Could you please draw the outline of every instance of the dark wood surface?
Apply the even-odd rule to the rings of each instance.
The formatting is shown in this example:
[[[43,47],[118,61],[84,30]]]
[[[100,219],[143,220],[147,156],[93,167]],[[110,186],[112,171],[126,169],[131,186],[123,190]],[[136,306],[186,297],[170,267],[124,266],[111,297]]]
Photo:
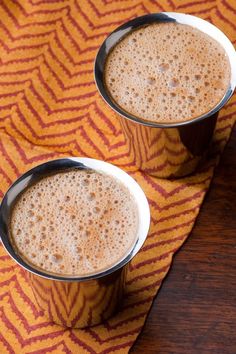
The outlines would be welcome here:
[[[154,302],[143,330],[130,353],[161,353],[202,354],[206,353],[229,354],[236,354],[236,129],[234,129],[232,136],[222,156],[220,164],[217,169],[210,189],[206,197],[194,228],[187,241],[175,256],[172,267],[159,292]]]

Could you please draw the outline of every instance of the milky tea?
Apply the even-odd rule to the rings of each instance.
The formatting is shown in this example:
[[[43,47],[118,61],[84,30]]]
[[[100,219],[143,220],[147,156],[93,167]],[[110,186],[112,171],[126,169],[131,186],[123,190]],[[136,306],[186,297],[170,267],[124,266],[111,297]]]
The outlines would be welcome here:
[[[92,170],[75,170],[55,174],[42,179],[24,191],[17,200],[11,216],[10,227],[11,239],[16,252],[27,262],[46,271],[67,275],[77,275],[82,276],[108,269],[125,257],[134,245],[137,237],[138,223],[138,209],[135,201],[126,186],[110,175]]]
[[[109,54],[106,61],[104,79],[110,97],[125,111],[141,119],[159,123],[172,123],[182,121],[191,120],[208,112],[218,104],[224,96],[229,86],[231,72],[229,60],[223,47],[215,40],[201,31],[191,26],[172,22],[155,23],[135,29],[118,42]]]

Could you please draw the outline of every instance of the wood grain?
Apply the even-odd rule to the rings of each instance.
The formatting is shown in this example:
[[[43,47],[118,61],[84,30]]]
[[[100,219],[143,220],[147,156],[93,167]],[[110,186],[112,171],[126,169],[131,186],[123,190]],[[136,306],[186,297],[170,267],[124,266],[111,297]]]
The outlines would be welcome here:
[[[234,129],[230,141],[225,150],[215,174],[211,187],[206,197],[195,226],[188,240],[175,257],[172,268],[154,302],[144,328],[130,353],[186,353],[196,354],[202,353],[236,354],[236,338],[235,334],[236,328],[236,129]]]

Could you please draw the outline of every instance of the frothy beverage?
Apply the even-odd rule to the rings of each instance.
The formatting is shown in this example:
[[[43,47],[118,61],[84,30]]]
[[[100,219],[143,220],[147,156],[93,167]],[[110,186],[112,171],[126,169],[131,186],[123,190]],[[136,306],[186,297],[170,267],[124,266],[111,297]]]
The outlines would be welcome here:
[[[72,170],[45,177],[27,189],[18,199],[13,209],[10,225],[12,243],[17,253],[29,263],[48,271],[68,275],[85,275],[108,268],[123,258],[130,250],[136,241],[138,225],[138,211],[136,203],[126,186],[110,175],[92,170]]]
[[[216,41],[206,34],[191,26],[171,22],[151,24],[133,31],[125,37],[111,50],[106,62],[104,79],[108,92],[115,102],[124,110],[141,119],[162,123],[169,123],[190,120],[208,112],[218,104],[226,93],[230,80],[230,63],[223,47]]]

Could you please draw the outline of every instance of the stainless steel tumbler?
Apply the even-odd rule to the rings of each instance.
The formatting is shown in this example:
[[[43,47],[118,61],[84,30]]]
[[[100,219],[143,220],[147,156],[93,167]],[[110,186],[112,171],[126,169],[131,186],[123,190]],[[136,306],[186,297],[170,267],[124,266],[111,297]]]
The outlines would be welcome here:
[[[12,185],[3,198],[0,208],[0,234],[3,245],[8,253],[26,272],[34,293],[36,301],[47,317],[56,323],[63,326],[80,328],[97,324],[110,317],[119,307],[122,301],[123,293],[125,285],[127,265],[137,253],[145,241],[149,229],[150,219],[150,215],[149,206],[144,193],[139,185],[126,173],[117,167],[102,161],[88,158],[63,158],[44,163],[32,169],[23,175]],[[28,263],[16,253],[11,243],[9,228],[9,223],[13,206],[20,194],[38,180],[48,175],[62,171],[76,169],[92,169],[106,173],[114,177],[123,183],[129,190],[135,199],[137,205],[139,218],[139,223],[136,242],[132,249],[116,264],[104,271],[85,276],[65,276],[58,274],[47,272]]]
[[[192,173],[206,156],[213,136],[219,110],[223,107],[232,95],[236,84],[236,53],[234,48],[229,39],[216,27],[210,23],[200,18],[182,13],[163,12],[163,13],[150,14],[136,18],[126,23],[119,27],[106,38],[99,50],[95,61],[94,72],[96,85],[101,95],[108,105],[117,113],[126,139],[127,149],[134,160],[137,167],[147,173],[162,178],[181,177]],[[205,114],[188,121],[173,123],[157,123],[140,119],[125,111],[114,101],[108,93],[104,81],[104,72],[106,59],[110,51],[122,38],[135,29],[141,26],[145,26],[155,22],[175,22],[189,25],[198,29],[212,37],[222,45],[229,58],[231,69],[231,78],[228,89],[221,101],[215,107]]]

